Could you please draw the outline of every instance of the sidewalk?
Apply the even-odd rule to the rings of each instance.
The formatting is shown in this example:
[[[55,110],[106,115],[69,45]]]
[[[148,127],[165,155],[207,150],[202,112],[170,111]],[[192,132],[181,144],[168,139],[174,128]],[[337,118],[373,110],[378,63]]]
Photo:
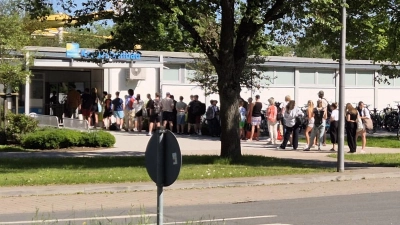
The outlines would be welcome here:
[[[357,180],[379,178],[400,178],[400,169],[396,168],[366,167],[366,164],[348,161],[346,161],[345,165],[346,169],[345,173],[314,174],[291,176],[267,177],[224,179],[210,180],[178,181],[167,189],[207,188],[216,187],[239,186],[266,185],[304,183],[323,182],[347,180]],[[6,152],[0,153],[0,157],[72,157],[95,156],[137,156],[144,155],[149,138],[143,134],[135,134],[123,132],[115,132],[114,134],[117,140],[116,146],[112,148],[89,151],[76,151],[72,152],[60,151],[54,151],[32,152],[28,153],[20,152],[8,153]],[[22,187],[0,188],[0,196],[16,196],[43,195],[89,193],[137,191],[152,191],[157,189],[154,183],[124,183],[122,184],[99,184],[77,185],[46,186],[32,187]],[[337,163],[335,158],[328,157],[331,152],[329,150],[331,146],[324,146],[321,151],[315,151],[305,152],[301,150],[296,151],[292,150],[277,150],[275,145],[266,145],[266,141],[242,142],[242,154],[260,155],[295,160],[303,163],[336,168]],[[218,139],[204,136],[178,136],[178,141],[183,155],[200,155],[219,154],[220,143]],[[367,148],[367,153],[400,153],[400,149]]]

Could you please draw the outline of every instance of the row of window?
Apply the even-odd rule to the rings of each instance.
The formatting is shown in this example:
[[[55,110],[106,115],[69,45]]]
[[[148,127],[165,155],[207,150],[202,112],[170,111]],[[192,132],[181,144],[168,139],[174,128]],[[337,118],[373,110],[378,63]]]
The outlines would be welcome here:
[[[331,86],[335,86],[336,80],[336,70],[318,69],[298,69],[298,85],[303,86],[316,85]],[[375,82],[377,86],[400,86],[400,78],[389,80],[390,84],[380,84],[374,80],[375,76],[375,71],[369,71],[363,70],[359,71],[353,70],[347,70],[345,76],[345,86],[362,87],[373,87]],[[271,70],[263,72],[263,77],[267,76],[273,79],[260,81],[260,85],[273,86],[295,86],[295,69],[277,68],[272,68]],[[196,71],[174,65],[166,65],[168,69],[164,69],[163,76],[163,81],[167,83],[183,83],[190,84],[189,78],[193,77]]]

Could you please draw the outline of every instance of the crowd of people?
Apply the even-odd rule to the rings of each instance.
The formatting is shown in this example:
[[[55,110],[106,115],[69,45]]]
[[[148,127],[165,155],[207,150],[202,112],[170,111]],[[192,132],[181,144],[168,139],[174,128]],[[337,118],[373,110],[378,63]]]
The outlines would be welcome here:
[[[168,91],[163,99],[159,93],[155,93],[154,99],[151,94],[147,94],[146,101],[142,99],[140,94],[135,95],[133,89],[128,89],[128,95],[121,97],[120,92],[116,92],[114,96],[108,92],[103,92],[103,96],[99,96],[95,87],[90,91],[87,87],[82,94],[77,91],[74,86],[71,86],[67,96],[65,104],[66,110],[65,117],[77,118],[80,113],[83,117],[83,119],[87,120],[91,128],[99,127],[98,122],[99,115],[103,115],[102,128],[113,130],[123,130],[131,132],[143,132],[143,127],[144,119],[147,118],[148,124],[148,131],[147,135],[151,135],[155,128],[161,125],[169,129],[177,134],[191,134],[202,135],[201,128],[202,116],[206,114],[206,119],[209,126],[211,136],[219,136],[219,109],[216,105],[217,101],[212,100],[210,105],[206,110],[206,105],[200,101],[198,95],[191,95],[189,104],[184,102],[184,97],[180,96],[178,102]]]
[[[307,109],[303,111],[290,96],[285,96],[285,101],[278,105],[275,102],[274,98],[268,98],[268,106],[264,115],[262,115],[262,103],[259,94],[255,96],[255,103],[252,98],[248,98],[247,107],[244,107],[244,101],[240,100],[239,107],[240,120],[239,125],[241,138],[245,141],[259,141],[260,133],[260,127],[262,120],[262,116],[264,116],[268,123],[269,139],[268,144],[278,145],[276,149],[286,149],[286,147],[292,147],[294,151],[298,149],[298,140],[300,128],[305,125],[305,129],[306,145],[303,150],[308,151],[315,146],[321,151],[321,146],[326,146],[326,138],[328,130],[332,145],[331,151],[336,151],[338,141],[339,109],[337,103],[329,103],[324,96],[324,91],[318,91],[318,98],[314,106],[314,101],[309,100],[307,104]],[[362,143],[361,153],[365,153],[366,141],[366,129],[372,129],[372,123],[369,110],[365,108],[364,103],[360,101],[355,109],[351,103],[346,104],[343,109],[345,114],[345,128],[349,149],[349,153],[355,153],[357,147],[356,140],[361,135]],[[283,133],[282,143],[278,144],[278,133]]]
[[[157,92],[154,98],[148,93],[144,102],[140,94],[134,95],[134,89],[129,89],[125,98],[120,98],[120,92],[116,92],[114,97],[105,91],[102,97],[98,95],[96,87],[91,89],[86,88],[82,94],[75,90],[73,85],[67,95],[66,105],[67,109],[66,117],[77,118],[80,112],[90,125],[97,128],[100,113],[103,117],[103,129],[122,130],[133,132],[142,132],[144,118],[148,119],[149,126],[147,135],[151,135],[155,128],[161,125],[179,135],[184,134],[202,135],[202,117],[205,116],[205,120],[208,126],[209,135],[213,137],[219,137],[221,133],[218,101],[212,99],[208,107],[200,101],[198,95],[191,95],[189,103],[184,103],[184,97],[180,96],[178,102],[168,91],[163,99]],[[321,150],[321,146],[326,146],[326,138],[328,129],[332,146],[331,151],[336,151],[338,140],[339,108],[338,103],[329,103],[324,96],[324,91],[320,90],[316,101],[308,100],[306,110],[302,110],[290,96],[285,96],[285,101],[277,105],[273,97],[268,99],[268,105],[264,114],[263,107],[259,94],[255,96],[255,101],[250,97],[246,103],[242,98],[239,102],[239,109],[240,119],[238,129],[240,129],[240,136],[243,141],[260,141],[260,126],[263,120],[267,120],[269,135],[268,145],[278,145],[276,149],[285,149],[290,146],[297,151],[298,145],[299,133],[301,126],[305,126],[306,145],[303,150],[308,152],[313,146]],[[365,108],[364,103],[360,101],[357,107],[349,103],[344,106],[345,118],[345,129],[350,153],[356,153],[356,140],[360,135],[362,140],[361,153],[365,153],[366,139],[366,129],[372,129],[372,123],[369,110]],[[283,134],[282,142],[278,144],[278,134]]]

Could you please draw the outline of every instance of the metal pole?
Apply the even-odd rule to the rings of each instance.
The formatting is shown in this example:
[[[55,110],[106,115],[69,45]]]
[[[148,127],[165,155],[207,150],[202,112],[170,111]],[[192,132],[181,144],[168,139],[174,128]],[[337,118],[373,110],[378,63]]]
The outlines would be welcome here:
[[[345,71],[346,49],[346,0],[343,0],[342,4],[342,19],[341,42],[340,65],[339,88],[339,137],[338,144],[337,167],[337,172],[344,172],[345,169],[344,164],[344,143],[345,121],[345,101],[344,97],[345,93]]]
[[[157,225],[163,225],[163,196],[164,176],[164,145],[163,147],[164,141],[162,137],[161,139],[161,135],[163,135],[164,129],[163,127],[157,127],[156,130],[155,135],[157,135],[157,144],[158,142],[157,149],[157,200]]]

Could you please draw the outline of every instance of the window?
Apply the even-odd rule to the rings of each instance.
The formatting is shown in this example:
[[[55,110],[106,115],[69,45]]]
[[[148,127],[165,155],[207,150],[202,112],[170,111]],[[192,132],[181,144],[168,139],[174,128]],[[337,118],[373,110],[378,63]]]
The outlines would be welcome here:
[[[318,84],[325,85],[335,85],[335,71],[333,70],[319,70],[318,73]]]
[[[275,74],[276,78],[274,80],[274,85],[282,86],[286,86],[288,85],[293,86],[294,84],[294,69],[277,69],[275,70]]]
[[[261,80],[260,83],[261,86],[264,87],[270,86],[273,82],[274,78],[274,72],[273,70],[269,70],[267,71],[263,71],[260,75],[261,78],[265,78]]]
[[[357,71],[357,86],[364,87],[373,87],[374,85],[374,71]]]
[[[315,70],[299,70],[300,82],[300,84],[313,84],[317,83],[315,81]]]
[[[44,87],[43,80],[31,80],[31,86],[30,91],[31,99],[43,99],[43,93]]]
[[[356,84],[356,71],[354,70],[348,70],[350,71],[346,71],[345,78],[345,85],[348,86],[355,86]]]
[[[179,73],[180,75],[180,66],[165,65],[170,69],[164,69],[163,72],[163,81],[168,81],[179,82],[180,78]]]
[[[186,69],[185,82],[186,83],[191,83],[189,79],[190,79],[194,78],[196,74],[196,70],[192,70]]]

